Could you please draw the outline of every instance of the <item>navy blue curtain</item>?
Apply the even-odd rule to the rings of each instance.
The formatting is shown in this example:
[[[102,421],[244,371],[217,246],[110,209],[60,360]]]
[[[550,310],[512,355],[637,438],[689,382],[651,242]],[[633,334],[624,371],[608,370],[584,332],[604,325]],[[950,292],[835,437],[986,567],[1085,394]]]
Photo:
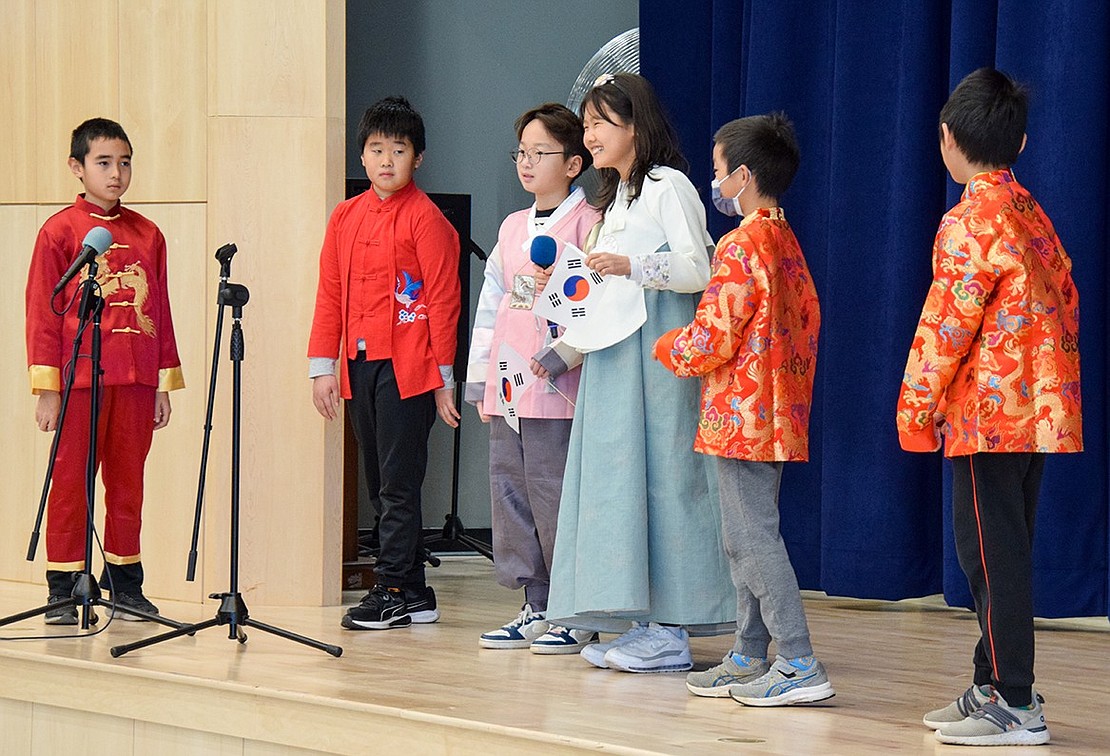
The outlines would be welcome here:
[[[983,65],[995,65],[1032,87],[1028,145],[1014,171],[1050,215],[1071,257],[1080,294],[1085,453],[1050,457],[1044,478],[1035,545],[1035,606],[1039,617],[1107,615],[1110,554],[1107,421],[1108,264],[1110,177],[1110,5],[1100,0],[887,2],[790,0],[640,0],[641,71],[654,83],[678,129],[695,184],[708,196],[712,135],[721,124],[740,116],[784,109],[795,123],[802,151],[802,166],[783,203],[812,269],[821,298],[823,318],[809,464],[787,466],[781,504],[783,531],[802,586],[844,596],[897,599],[943,592],[950,605],[972,605],[952,544],[947,463],[939,455],[904,454],[898,446],[893,412],[909,346],[930,279],[931,244],[941,216],[962,190],[948,178],[938,153],[937,115],[949,92],[964,75]],[[709,209],[714,237],[726,232],[729,221]]]

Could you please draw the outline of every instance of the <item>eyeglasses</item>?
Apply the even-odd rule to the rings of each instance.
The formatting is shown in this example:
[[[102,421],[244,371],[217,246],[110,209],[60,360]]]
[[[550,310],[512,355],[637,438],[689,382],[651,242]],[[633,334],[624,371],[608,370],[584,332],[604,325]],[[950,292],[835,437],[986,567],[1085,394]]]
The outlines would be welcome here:
[[[521,163],[526,159],[533,164],[538,164],[544,155],[564,155],[564,151],[542,151],[534,149],[530,150],[522,150],[519,149],[510,151],[509,156],[514,163]]]

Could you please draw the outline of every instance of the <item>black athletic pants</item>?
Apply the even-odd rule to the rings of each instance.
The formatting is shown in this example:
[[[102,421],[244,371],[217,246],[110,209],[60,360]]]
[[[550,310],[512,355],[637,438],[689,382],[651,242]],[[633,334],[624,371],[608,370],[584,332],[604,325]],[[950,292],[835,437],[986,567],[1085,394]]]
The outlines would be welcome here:
[[[374,570],[378,584],[393,588],[425,586],[422,531],[421,490],[427,466],[427,441],[436,416],[434,391],[401,400],[391,360],[372,360],[356,359],[348,362],[352,400],[347,404],[358,443],[371,496],[377,495],[381,507],[379,525],[380,553]]]
[[[1032,592],[1032,551],[1035,515],[1045,458],[1043,453],[978,453],[953,458],[953,518],[956,546],[960,564],[969,582],[981,631],[974,653],[974,684],[993,685],[1012,707],[1028,705],[1032,700],[1034,645]]]

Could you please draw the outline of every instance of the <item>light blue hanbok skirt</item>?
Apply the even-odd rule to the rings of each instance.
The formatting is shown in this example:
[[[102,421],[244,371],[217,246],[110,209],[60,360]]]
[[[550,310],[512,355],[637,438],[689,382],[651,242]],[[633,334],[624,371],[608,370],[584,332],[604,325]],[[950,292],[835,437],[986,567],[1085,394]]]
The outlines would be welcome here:
[[[714,459],[692,451],[698,418],[700,385],[697,379],[679,379],[651,358],[654,341],[667,330],[688,324],[693,317],[698,295],[646,289],[647,322],[622,342],[585,355],[573,422],[557,527],[547,617],[552,624],[622,633],[633,620],[685,625],[693,636],[735,632],[736,596],[723,546]]]

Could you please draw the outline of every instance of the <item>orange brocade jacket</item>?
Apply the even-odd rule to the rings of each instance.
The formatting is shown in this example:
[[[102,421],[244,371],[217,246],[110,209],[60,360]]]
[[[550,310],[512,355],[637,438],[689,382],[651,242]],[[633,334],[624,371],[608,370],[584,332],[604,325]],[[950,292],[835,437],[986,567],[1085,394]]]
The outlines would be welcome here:
[[[694,449],[704,454],[753,461],[804,461],[808,459],[808,430],[820,320],[818,298],[806,261],[781,208],[760,208],[744,217],[738,228],[721,238],[715,251],[712,276],[690,325],[664,334],[655,344],[655,357],[680,377],[703,375],[700,419]]]
[[[960,202],[943,217],[933,248],[933,279],[909,354],[897,408],[897,425],[901,446],[908,451],[933,451],[940,447],[935,415],[944,414],[947,457],[983,452],[1079,452],[1082,446],[1078,327],[1078,295],[1071,277],[1071,263],[1045,213],[1008,169],[976,174],[967,185]]]

